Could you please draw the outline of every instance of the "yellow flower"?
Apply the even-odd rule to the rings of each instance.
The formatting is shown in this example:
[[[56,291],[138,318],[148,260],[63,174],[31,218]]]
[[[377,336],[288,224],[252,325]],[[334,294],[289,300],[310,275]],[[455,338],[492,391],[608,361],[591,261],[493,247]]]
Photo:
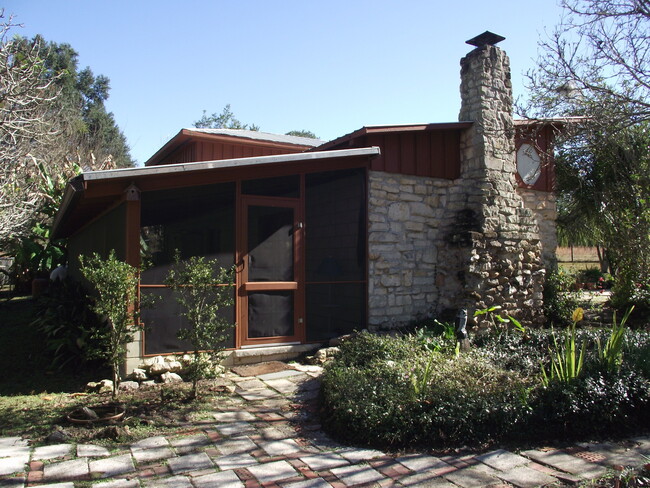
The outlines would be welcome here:
[[[581,307],[579,307],[574,310],[572,316],[572,320],[575,322],[583,321],[584,311]]]

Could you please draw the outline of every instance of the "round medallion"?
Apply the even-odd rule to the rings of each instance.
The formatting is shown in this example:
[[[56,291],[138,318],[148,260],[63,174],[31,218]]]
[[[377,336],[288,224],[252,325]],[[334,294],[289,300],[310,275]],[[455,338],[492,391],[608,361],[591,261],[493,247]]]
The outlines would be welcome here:
[[[541,158],[537,150],[531,144],[522,144],[517,152],[517,170],[520,177],[526,185],[535,185],[541,174]]]

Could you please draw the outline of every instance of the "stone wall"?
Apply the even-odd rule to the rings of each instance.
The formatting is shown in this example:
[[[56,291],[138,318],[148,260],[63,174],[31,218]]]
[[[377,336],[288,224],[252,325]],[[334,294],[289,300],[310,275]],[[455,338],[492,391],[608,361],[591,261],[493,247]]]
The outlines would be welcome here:
[[[546,269],[553,269],[557,263],[557,230],[556,226],[557,212],[557,199],[555,194],[550,192],[532,190],[519,187],[518,192],[523,200],[525,208],[530,209],[534,216],[539,232],[543,264]]]
[[[460,232],[452,228],[448,229],[452,240],[459,241],[462,248],[459,274],[464,293],[459,303],[470,311],[500,304],[508,313],[533,321],[542,319],[542,291],[544,279],[544,267],[541,255],[542,247],[535,213],[524,205],[524,200],[517,190],[513,110],[509,60],[505,52],[493,45],[486,45],[475,49],[461,60],[461,108],[459,119],[474,121],[473,126],[464,133],[461,144],[461,177],[467,190],[467,207],[461,211],[461,221],[466,221],[468,212],[473,216],[472,225]]]
[[[441,228],[453,181],[370,171],[369,183],[369,324],[387,326],[404,323],[414,318],[428,316],[436,312],[440,293],[436,283],[438,251],[441,241]]]
[[[488,45],[473,50],[461,62],[461,121],[473,121],[473,126],[463,133],[461,141],[461,178],[452,181],[370,172],[369,196],[369,325],[391,326],[424,316],[454,314],[460,309],[467,309],[471,318],[475,310],[498,304],[508,313],[524,320],[542,321],[544,267],[553,261],[555,248],[555,198],[547,193],[519,189],[515,178],[516,160],[509,61],[505,53],[495,46]]]

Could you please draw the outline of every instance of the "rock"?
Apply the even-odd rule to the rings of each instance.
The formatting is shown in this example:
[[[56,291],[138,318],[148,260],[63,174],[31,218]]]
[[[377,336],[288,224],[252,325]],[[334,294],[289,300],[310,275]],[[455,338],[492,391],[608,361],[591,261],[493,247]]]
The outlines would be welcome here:
[[[130,391],[139,389],[140,385],[137,381],[125,381],[120,383],[120,390],[123,390]]]
[[[317,365],[321,365],[330,360],[339,352],[339,347],[329,347],[318,350],[313,356],[309,356],[304,359],[308,364]]]
[[[161,375],[161,374],[169,372],[169,367],[168,363],[164,362],[160,363],[155,363],[150,366],[149,370],[149,374],[153,376]]]
[[[144,381],[148,379],[147,376],[146,370],[139,368],[135,368],[129,376],[129,378],[135,381]]]
[[[98,382],[91,382],[87,383],[86,387],[86,391],[93,392],[104,393],[108,393],[112,392],[113,388],[113,381],[105,379]]]
[[[113,381],[111,380],[105,379],[100,381],[99,393],[109,393],[113,391]]]
[[[178,374],[170,372],[166,372],[161,375],[161,381],[166,384],[169,383],[183,382],[183,379]]]
[[[145,387],[148,388],[154,387],[156,386],[156,382],[153,380],[145,380],[147,381],[143,381],[140,385],[141,388]]]
[[[93,437],[96,439],[107,439],[118,440],[125,437],[129,435],[130,433],[128,426],[120,426],[112,425],[103,429],[98,432]]]
[[[96,412],[88,407],[85,406],[80,409],[80,411],[83,417],[84,418],[88,420],[95,420],[99,419],[99,417]]]
[[[48,443],[56,444],[63,443],[67,442],[70,438],[70,434],[69,434],[63,429],[61,427],[55,426],[55,429],[46,439]]]
[[[173,361],[166,361],[166,366],[168,367],[168,371],[174,373],[178,373],[184,370],[184,366],[181,362],[176,360],[171,360]]]
[[[352,333],[350,334],[344,335],[334,338],[330,339],[329,344],[330,347],[340,346],[342,343],[351,339],[358,335],[357,333]]]
[[[164,358],[161,356],[156,356],[154,357],[145,359],[141,365],[145,367],[142,369],[149,369],[153,364],[157,364],[164,363]]]

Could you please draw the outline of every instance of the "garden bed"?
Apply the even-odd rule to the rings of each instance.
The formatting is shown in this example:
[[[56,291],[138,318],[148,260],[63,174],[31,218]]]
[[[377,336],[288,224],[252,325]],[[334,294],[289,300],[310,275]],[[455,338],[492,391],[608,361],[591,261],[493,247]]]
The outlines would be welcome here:
[[[478,449],[501,444],[524,444],[583,439],[610,438],[650,430],[650,333],[642,331],[627,331],[622,363],[613,368],[606,366],[598,356],[598,342],[606,344],[608,331],[590,329],[576,331],[577,354],[585,343],[584,366],[576,378],[565,381],[555,379],[544,384],[540,364],[550,371],[550,350],[555,349],[556,339],[561,347],[560,333],[555,340],[550,330],[486,334],[474,339],[471,350],[456,355],[454,341],[440,339],[435,347],[431,347],[430,338],[423,334],[398,337],[376,336],[365,333],[343,344],[339,355],[326,369],[323,379],[323,425],[333,435],[348,442],[386,449],[421,447],[432,449],[467,447]]]

